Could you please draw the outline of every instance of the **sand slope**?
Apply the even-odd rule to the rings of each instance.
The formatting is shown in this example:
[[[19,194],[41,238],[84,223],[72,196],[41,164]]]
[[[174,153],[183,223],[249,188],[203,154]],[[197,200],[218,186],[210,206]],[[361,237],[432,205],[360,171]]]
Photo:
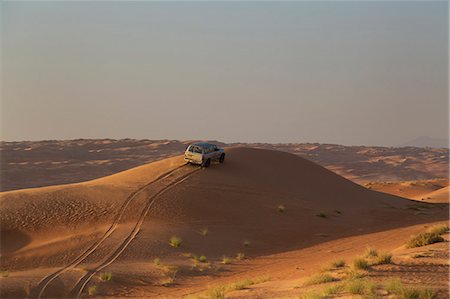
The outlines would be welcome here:
[[[228,149],[226,163],[205,169],[184,165],[181,156],[149,164],[107,177],[83,183],[8,192],[3,192],[0,198],[2,238],[1,267],[12,272],[42,269],[29,275],[31,296],[55,297],[83,295],[98,273],[117,266],[124,273],[131,270],[126,265],[133,263],[148,265],[156,257],[176,265],[182,269],[180,276],[188,278],[199,274],[189,271],[191,261],[186,254],[206,255],[211,260],[218,260],[224,255],[233,256],[240,251],[252,257],[305,247],[332,239],[418,223],[448,218],[447,210],[431,208],[420,213],[411,208],[414,203],[402,198],[372,191],[349,181],[309,161],[289,153],[247,148]],[[167,244],[173,234],[183,239],[182,247],[175,249]],[[2,288],[3,296],[20,293],[20,289]],[[149,287],[157,285],[154,273],[148,271]],[[210,230],[207,237],[201,236],[199,230],[206,227]],[[282,214],[278,209],[281,204],[286,208]],[[78,270],[87,266],[91,269],[87,272]],[[64,269],[64,273],[55,275],[59,269]]]

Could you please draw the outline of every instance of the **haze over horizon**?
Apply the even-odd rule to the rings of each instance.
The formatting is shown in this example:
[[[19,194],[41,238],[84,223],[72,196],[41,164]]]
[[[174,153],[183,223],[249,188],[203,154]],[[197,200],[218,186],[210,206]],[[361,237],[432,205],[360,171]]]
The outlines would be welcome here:
[[[0,134],[3,141],[88,138],[213,139],[228,142],[314,142],[354,145],[380,145],[397,146],[422,136],[448,140],[448,2],[165,2],[10,2],[1,2],[2,42],[2,88]]]

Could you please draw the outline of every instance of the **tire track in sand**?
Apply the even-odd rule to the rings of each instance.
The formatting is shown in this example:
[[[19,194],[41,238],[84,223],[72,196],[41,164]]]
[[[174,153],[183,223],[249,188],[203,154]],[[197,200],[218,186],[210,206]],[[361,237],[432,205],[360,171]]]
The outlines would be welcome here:
[[[30,294],[30,298],[41,298],[44,293],[46,289],[50,284],[54,280],[67,271],[77,266],[81,263],[88,257],[114,232],[131,201],[142,191],[152,185],[168,177],[177,171],[186,166],[187,165],[182,165],[162,174],[155,179],[139,188],[131,193],[126,199],[120,208],[116,216],[107,231],[103,234],[101,238],[84,251],[77,257],[71,262],[67,265],[52,273],[43,278]]]
[[[155,202],[158,196],[159,196],[187,179],[201,168],[198,168],[194,170],[187,173],[183,175],[178,179],[164,187],[148,199],[148,201],[146,205],[142,211],[140,216],[136,224],[133,229],[127,237],[116,249],[113,253],[109,256],[99,265],[87,273],[80,279],[72,290],[69,295],[70,298],[80,298],[85,287],[90,280],[95,274],[108,266],[114,262],[124,251],[129,245],[139,232],[147,214],[150,209]]]

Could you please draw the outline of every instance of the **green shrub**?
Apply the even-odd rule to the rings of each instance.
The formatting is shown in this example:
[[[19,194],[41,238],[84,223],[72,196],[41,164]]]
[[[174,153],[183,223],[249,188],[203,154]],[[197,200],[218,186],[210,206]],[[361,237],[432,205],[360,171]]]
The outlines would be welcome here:
[[[0,271],[0,276],[4,278],[10,277],[8,276],[10,275],[9,271]]]
[[[206,256],[203,255],[199,257],[198,260],[203,263],[207,262],[207,260]]]
[[[221,286],[210,289],[207,293],[207,298],[212,299],[225,299],[225,287]]]
[[[240,252],[241,253],[237,253],[236,258],[238,260],[244,260],[246,257],[244,253]]]
[[[363,258],[356,258],[352,263],[353,268],[357,270],[367,270],[369,267],[368,261]]]
[[[182,239],[176,236],[172,236],[169,241],[170,246],[175,247],[173,248],[177,248],[181,246],[182,240]]]
[[[309,291],[300,295],[299,299],[326,299],[327,297],[327,296],[320,293],[316,291]]]
[[[387,252],[381,252],[377,257],[375,262],[377,265],[382,264],[391,264],[392,260],[392,254]]]
[[[243,246],[245,247],[249,247],[250,245],[250,241],[246,240],[243,242]]]
[[[156,266],[160,266],[161,264],[161,260],[159,258],[155,258],[153,261],[153,264]]]
[[[88,289],[88,294],[89,296],[93,296],[96,295],[97,291],[97,287],[94,285],[95,286],[90,286]]]
[[[364,294],[366,290],[366,286],[364,281],[359,279],[355,279],[357,280],[350,280],[347,285],[347,290],[350,294],[357,295],[362,295]]]
[[[330,286],[324,289],[323,295],[327,297],[332,297],[342,292],[343,292],[344,288],[345,287],[341,284],[336,284],[331,286]]]
[[[430,289],[421,287],[412,287],[410,288],[403,288],[398,296],[402,299],[431,299],[436,297],[436,292]]]
[[[209,231],[210,230],[206,227],[204,228],[203,228],[198,232],[204,237],[206,237],[208,235]]]
[[[443,225],[435,225],[429,228],[427,232],[439,235],[446,233],[448,230],[449,232],[449,226],[447,225],[441,224]]]
[[[278,211],[278,212],[283,213],[285,210],[285,206],[284,205],[280,205],[277,207]]]
[[[112,279],[112,273],[110,272],[104,272],[100,274],[100,279],[103,281],[111,281]]]
[[[444,240],[439,234],[428,232],[424,232],[426,233],[421,233],[417,235],[412,237],[407,243],[406,246],[409,248],[420,247],[439,242],[443,242]]]
[[[386,291],[390,294],[400,294],[403,288],[403,285],[400,279],[398,278],[391,278],[385,282],[385,287]]]
[[[223,256],[222,259],[222,264],[230,264],[232,260],[230,260],[232,259],[225,256]]]
[[[376,257],[378,256],[378,252],[375,248],[371,247],[368,247],[366,250],[365,258],[366,257]]]
[[[346,264],[345,260],[341,259],[337,260],[331,262],[331,267],[336,268],[343,268]]]
[[[319,284],[326,283],[330,282],[337,281],[337,279],[329,274],[325,273],[319,273],[321,274],[317,274],[309,278],[309,279],[305,281],[304,285],[306,286]]]

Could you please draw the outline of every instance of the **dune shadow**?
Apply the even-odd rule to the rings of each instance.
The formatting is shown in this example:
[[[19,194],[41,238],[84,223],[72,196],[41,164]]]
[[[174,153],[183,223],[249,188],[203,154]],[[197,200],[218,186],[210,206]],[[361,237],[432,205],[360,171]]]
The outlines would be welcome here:
[[[3,255],[12,253],[22,248],[31,242],[31,238],[26,234],[17,230],[0,230],[0,254]]]

